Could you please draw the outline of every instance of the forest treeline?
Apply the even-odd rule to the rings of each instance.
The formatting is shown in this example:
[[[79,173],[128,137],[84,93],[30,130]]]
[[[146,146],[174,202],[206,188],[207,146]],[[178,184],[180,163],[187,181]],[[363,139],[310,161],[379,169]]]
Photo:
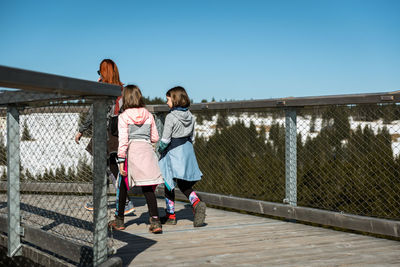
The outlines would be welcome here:
[[[349,117],[356,121],[371,122],[381,120],[388,125],[394,121],[400,120],[400,105],[358,105],[356,106],[335,106],[301,109],[297,110],[297,116],[311,116],[311,132],[316,119],[322,119],[321,129],[315,138],[307,137],[304,143],[301,132],[297,136],[297,189],[298,205],[355,214],[385,218],[400,219],[400,200],[398,196],[400,189],[400,158],[394,156],[392,149],[392,141],[400,137],[400,128],[398,124],[398,136],[392,136],[386,126],[376,131],[371,124],[351,130]],[[204,120],[212,120],[213,115],[218,115],[214,134],[208,137],[196,136],[195,149],[204,179],[196,185],[196,190],[281,203],[285,197],[285,129],[281,122],[284,118],[284,111],[270,109],[265,110],[250,111],[260,117],[271,117],[276,121],[267,127],[256,127],[253,122],[238,120],[233,124],[228,121],[229,116],[240,116],[243,111],[196,112],[197,123],[201,124]],[[77,168],[66,169],[63,165],[54,170],[47,170],[43,173],[35,176],[29,170],[21,169],[21,180],[68,182],[92,182],[92,169],[87,158],[80,158]],[[6,149],[3,138],[0,136],[0,164],[6,165]],[[24,130],[23,138],[29,139],[30,133]],[[6,181],[6,175],[3,171],[1,179]]]
[[[398,196],[400,189],[400,157],[394,157],[392,149],[392,137],[385,126],[375,134],[371,126],[351,130],[349,118],[351,115],[354,120],[370,121],[383,120],[386,124],[400,119],[400,110],[398,105],[362,105],[354,107],[342,106],[332,106],[328,108],[301,110],[297,112],[299,116],[311,115],[312,119],[322,118],[322,128],[316,138],[308,137],[303,143],[301,133],[297,135],[297,189],[298,205],[370,216],[400,219],[400,200]],[[281,203],[285,196],[285,128],[277,122],[272,124],[269,130],[269,139],[266,139],[265,126],[259,129],[251,122],[248,128],[244,121],[237,121],[234,125],[229,125],[227,113],[220,113],[217,122],[215,134],[207,139],[203,137],[196,138],[195,147],[201,169],[204,175],[203,180],[195,186],[199,190],[209,192]],[[199,120],[210,118],[213,114],[204,114]],[[282,119],[283,112],[277,115],[269,114],[270,116]],[[260,112],[260,116],[266,116],[265,112]]]

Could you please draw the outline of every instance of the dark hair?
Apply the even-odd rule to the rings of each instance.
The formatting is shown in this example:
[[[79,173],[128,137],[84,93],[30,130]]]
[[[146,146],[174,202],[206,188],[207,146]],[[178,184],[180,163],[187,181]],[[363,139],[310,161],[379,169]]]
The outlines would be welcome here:
[[[190,106],[190,100],[186,91],[183,87],[179,86],[172,88],[167,91],[166,96],[171,97],[171,99],[173,107],[183,107],[185,108]]]
[[[138,86],[134,85],[128,85],[124,87],[122,95],[123,99],[123,109],[125,110],[129,108],[134,108],[145,107],[144,99],[142,95],[141,91]]]

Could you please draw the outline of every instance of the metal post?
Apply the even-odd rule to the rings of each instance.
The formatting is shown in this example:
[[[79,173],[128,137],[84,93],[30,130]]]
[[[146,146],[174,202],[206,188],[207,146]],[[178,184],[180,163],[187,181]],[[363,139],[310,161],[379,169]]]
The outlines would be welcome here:
[[[7,195],[8,199],[7,203],[8,211],[7,221],[8,225],[8,251],[7,255],[10,257],[21,255],[22,250],[21,249],[20,235],[21,231],[20,222],[20,136],[19,113],[16,107],[9,107],[7,111],[7,172],[8,176],[7,187]]]
[[[296,111],[295,109],[285,109],[286,124],[285,131],[286,129],[285,140],[285,163],[286,191],[286,197],[284,201],[286,203],[293,206],[297,206],[297,146]]]
[[[96,266],[107,260],[107,226],[108,222],[107,207],[107,179],[106,175],[107,157],[107,125],[106,121],[107,117],[107,104],[106,100],[101,99],[94,101],[93,108],[93,193],[94,215],[94,229],[93,260],[94,266]]]

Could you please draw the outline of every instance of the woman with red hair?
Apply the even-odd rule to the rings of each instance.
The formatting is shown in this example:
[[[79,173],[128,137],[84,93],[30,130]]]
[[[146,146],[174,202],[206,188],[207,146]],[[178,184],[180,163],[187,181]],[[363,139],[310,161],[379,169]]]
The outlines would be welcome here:
[[[111,133],[110,125],[108,125],[108,139],[107,143],[108,157],[109,176],[111,176],[113,181],[117,180],[117,187],[116,215],[118,215],[118,210],[122,208],[123,215],[131,214],[134,210],[134,206],[127,193],[127,187],[119,173],[117,162],[118,138]],[[105,59],[101,61],[98,72],[100,77],[97,81],[121,86],[121,94],[123,89],[123,84],[120,80],[118,68],[114,61],[110,59]],[[76,144],[78,143],[85,131],[89,129],[92,124],[93,111],[91,107],[85,121],[79,126],[79,130],[75,137]],[[113,104],[109,106],[108,118],[117,118],[118,115],[122,106],[122,96],[119,96]],[[123,204],[128,197],[129,203],[123,207],[118,207],[119,199],[123,199]],[[93,203],[90,202],[85,205],[86,210],[93,210]],[[92,145],[91,140],[86,148],[91,155],[92,153]],[[118,179],[114,178],[118,176]]]

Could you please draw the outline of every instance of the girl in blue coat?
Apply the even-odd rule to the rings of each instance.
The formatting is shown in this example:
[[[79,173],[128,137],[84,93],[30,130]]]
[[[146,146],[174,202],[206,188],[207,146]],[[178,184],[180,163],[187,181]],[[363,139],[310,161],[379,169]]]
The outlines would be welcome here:
[[[166,216],[160,219],[162,223],[171,224],[176,224],[175,205],[175,195],[174,190],[177,185],[180,190],[189,200],[192,206],[194,214],[193,226],[198,227],[204,225],[206,206],[200,199],[192,188],[197,181],[201,180],[202,174],[198,166],[193,146],[193,142],[195,137],[194,132],[195,118],[188,109],[190,102],[188,95],[183,87],[178,86],[171,89],[166,93],[167,105],[171,108],[165,119],[164,128],[159,148],[160,156],[159,164],[165,184]]]

